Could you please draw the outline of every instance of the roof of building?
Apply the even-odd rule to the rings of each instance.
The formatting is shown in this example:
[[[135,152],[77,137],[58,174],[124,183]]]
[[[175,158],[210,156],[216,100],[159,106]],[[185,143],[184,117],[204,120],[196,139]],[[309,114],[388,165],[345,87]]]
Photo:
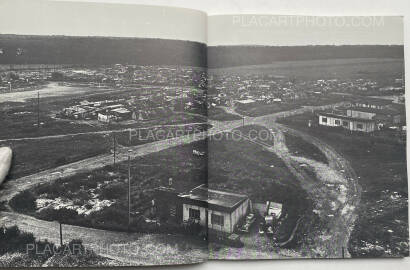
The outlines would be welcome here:
[[[126,114],[131,112],[127,109],[125,108],[115,108],[117,109],[113,109],[112,112],[115,112],[121,114]]]
[[[183,199],[187,199],[192,202],[206,203],[209,209],[216,210],[220,210],[224,211],[229,210],[231,211],[235,209],[243,202],[249,197],[243,194],[234,193],[212,189],[209,189],[206,185],[202,185],[192,189],[189,193],[181,194],[178,196]]]
[[[366,108],[364,107],[353,107],[348,109],[349,110],[363,112],[373,113],[378,114],[391,115],[395,115],[400,114],[400,112],[394,109],[387,108],[383,109]]]
[[[246,99],[244,100],[236,100],[237,103],[246,104],[253,103],[256,101],[252,99]]]
[[[362,99],[357,101],[356,103],[365,104],[382,105],[380,106],[392,104],[392,100],[381,99],[375,98],[362,98]]]
[[[318,115],[329,117],[331,117],[346,120],[361,122],[367,122],[372,123],[370,122],[375,122],[375,121],[371,119],[367,119],[355,117],[351,117],[344,115],[340,115],[332,113],[326,112],[318,112]]]

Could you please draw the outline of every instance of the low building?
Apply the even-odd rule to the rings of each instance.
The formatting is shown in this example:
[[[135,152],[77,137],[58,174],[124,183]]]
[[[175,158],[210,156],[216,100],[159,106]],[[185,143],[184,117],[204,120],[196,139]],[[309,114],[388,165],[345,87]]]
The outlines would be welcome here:
[[[253,99],[244,99],[242,100],[235,100],[234,103],[235,106],[242,109],[249,108],[247,107],[254,106],[256,103],[257,102]]]
[[[324,112],[318,113],[319,119],[319,125],[331,127],[341,127],[348,130],[352,131],[365,132],[367,133],[375,131],[376,127],[376,122],[372,119],[360,118],[337,114]]]
[[[239,221],[246,216],[250,209],[250,199],[245,195],[210,189],[203,185],[196,187],[187,194],[180,194],[179,196],[182,202],[182,217],[184,222],[190,219],[196,219],[200,225],[205,226],[210,230],[227,233],[233,233],[234,230]]]
[[[381,99],[373,98],[366,98],[359,101],[356,101],[355,104],[356,107],[368,108],[377,109],[384,109],[388,108],[388,106],[392,104],[392,100]]]
[[[131,118],[132,114],[128,109],[121,107],[119,108],[113,109],[111,110],[111,114],[115,116],[117,119],[118,120],[126,120]]]
[[[105,123],[109,123],[113,121],[116,121],[116,116],[113,115],[109,113],[98,113],[98,121]]]
[[[212,189],[208,189],[205,185],[201,185],[186,193],[177,193],[174,188],[161,187],[156,189],[157,215],[161,221],[182,223],[187,222],[194,222],[213,231],[226,233],[228,234],[233,233],[235,227],[246,215],[250,211],[251,203],[250,199],[245,195]]]
[[[360,107],[355,107],[357,108],[351,108],[347,110],[347,116],[358,118],[370,119],[374,120],[378,123],[387,124],[400,124],[402,120],[401,121],[401,116],[399,111],[392,109],[388,108],[382,109],[364,108]]]

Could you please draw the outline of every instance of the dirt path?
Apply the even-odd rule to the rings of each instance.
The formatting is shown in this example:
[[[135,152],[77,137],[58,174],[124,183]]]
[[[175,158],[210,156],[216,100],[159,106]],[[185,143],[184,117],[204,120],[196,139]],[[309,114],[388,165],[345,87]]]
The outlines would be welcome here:
[[[165,125],[156,125],[144,127],[132,128],[124,128],[108,130],[93,131],[89,132],[68,133],[66,134],[50,135],[34,137],[11,138],[5,139],[0,139],[0,143],[4,142],[25,141],[39,140],[54,139],[69,137],[84,135],[97,134],[103,135],[108,134],[122,132],[126,132],[130,130],[136,131],[137,130],[142,130],[158,128],[165,127],[182,127],[198,125],[207,124],[207,122],[194,122],[192,123],[171,124]]]
[[[282,159],[290,170],[297,178],[301,187],[308,193],[314,203],[314,213],[320,218],[322,226],[308,236],[313,241],[313,245],[305,248],[311,252],[310,257],[342,258],[351,256],[347,250],[348,243],[354,224],[356,217],[356,208],[360,201],[360,188],[355,174],[349,163],[331,147],[311,136],[285,127],[271,121],[256,121],[255,123],[262,125],[271,130],[274,136],[274,146],[268,148]],[[292,155],[288,150],[283,132],[289,132],[310,143],[318,147],[320,151],[324,153],[329,161],[329,165],[309,159]],[[311,176],[312,170],[316,177]]]

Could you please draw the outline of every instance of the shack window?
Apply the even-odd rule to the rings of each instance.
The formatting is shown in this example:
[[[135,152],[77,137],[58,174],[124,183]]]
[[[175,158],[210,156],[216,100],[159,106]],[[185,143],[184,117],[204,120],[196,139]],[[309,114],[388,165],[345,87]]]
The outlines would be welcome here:
[[[348,122],[347,121],[343,121],[343,126],[346,127],[348,126]]]
[[[214,225],[218,225],[223,226],[224,224],[224,217],[220,215],[212,214],[211,217],[211,223]]]
[[[322,123],[327,123],[327,118],[326,117],[322,117]]]
[[[200,211],[196,209],[191,209],[190,207],[189,212],[189,218],[194,219],[195,219],[199,220],[200,218]]]
[[[363,129],[363,124],[358,123],[357,126],[358,129]]]
[[[170,209],[169,207],[170,212],[170,216],[175,217],[176,215],[176,205],[170,205]]]
[[[341,124],[340,120],[335,120],[335,125],[340,125]]]

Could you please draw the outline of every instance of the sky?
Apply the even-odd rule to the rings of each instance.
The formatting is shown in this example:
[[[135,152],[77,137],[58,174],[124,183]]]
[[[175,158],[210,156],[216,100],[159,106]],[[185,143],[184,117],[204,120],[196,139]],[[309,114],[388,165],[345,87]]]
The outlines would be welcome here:
[[[332,17],[253,15],[220,15],[207,17],[204,12],[187,9],[166,7],[99,3],[40,1],[42,0],[0,0],[0,34],[56,35],[79,36],[106,36],[175,39],[195,41],[205,43],[211,46],[220,45],[259,45],[282,46],[307,45],[372,45],[379,44],[384,45],[403,44],[403,17]]]
[[[403,45],[403,21],[402,17],[336,17],[295,16],[253,15],[248,15],[232,15],[210,16],[208,19],[208,45],[212,46],[219,45],[263,45],[282,46],[307,45]]]
[[[116,4],[96,3],[56,2],[33,0],[0,0],[0,34],[54,35],[79,36],[98,36],[156,38],[186,40],[206,43],[206,14],[200,11],[180,8]]]

